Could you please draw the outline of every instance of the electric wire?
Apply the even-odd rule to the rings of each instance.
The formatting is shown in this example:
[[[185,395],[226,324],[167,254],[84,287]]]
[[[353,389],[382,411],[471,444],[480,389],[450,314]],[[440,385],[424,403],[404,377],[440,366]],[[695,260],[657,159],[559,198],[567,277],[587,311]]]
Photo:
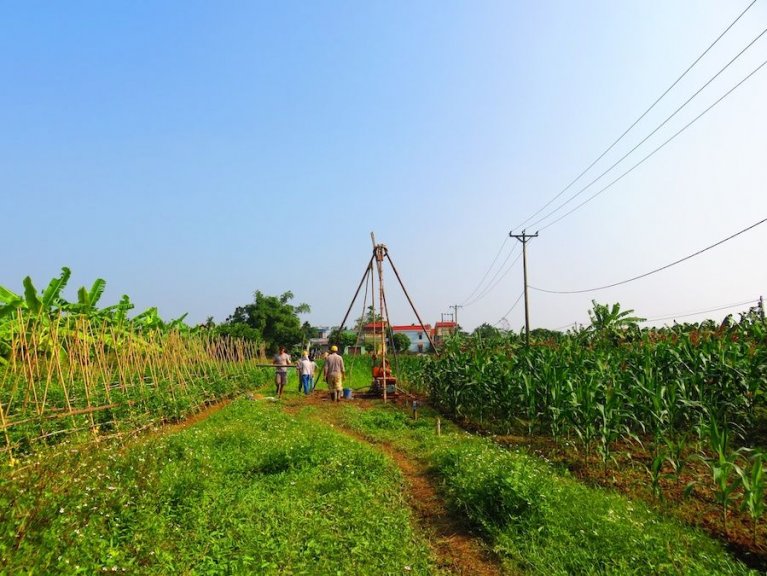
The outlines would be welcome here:
[[[571,214],[604,192],[633,171],[673,140],[718,104],[765,66],[767,64],[767,59],[737,84],[687,124],[625,172],[588,198],[561,216],[539,229],[545,230]]]
[[[514,227],[514,229],[519,229],[537,215],[549,206],[563,194],[579,180],[621,140],[625,137],[627,133],[649,113],[666,95],[672,89],[684,78],[687,74],[720,40],[740,19],[757,1],[753,0],[737,17],[695,60],[630,126],[606,149],[585,169],[556,195],[537,211],[527,218],[519,225]]]
[[[556,331],[561,331],[567,328],[575,327],[577,324],[577,322],[570,322],[566,324],[553,329]]]
[[[498,251],[495,256],[495,257],[482,278],[474,289],[464,301],[463,306],[477,293],[495,264],[499,257],[502,251],[509,239],[507,235]]]
[[[593,288],[578,290],[559,291],[540,288],[530,286],[531,289],[541,292],[552,294],[577,294],[591,292],[610,288],[628,283],[651,275],[669,268],[706,252],[728,241],[733,239],[750,230],[766,222],[767,222],[767,217],[717,242],[693,253],[668,264],[650,271],[619,282]]]
[[[469,301],[464,302],[463,307],[470,306],[477,302],[486,296],[492,288],[494,288],[496,284],[494,282],[503,269],[506,264],[514,253],[516,246],[513,246],[511,250],[491,278],[487,286],[482,291]],[[502,276],[503,278],[508,272],[508,268]],[[512,262],[512,267],[514,263]]]
[[[491,279],[489,285],[471,301],[463,305],[464,307],[471,306],[485,297],[506,277],[514,266],[522,256],[522,252],[520,252],[508,266],[502,274],[501,272],[508,261],[515,252],[516,245],[509,253],[504,261]],[[497,275],[501,274],[500,277]]]
[[[690,313],[676,314],[659,317],[645,319],[642,323],[659,321],[700,315],[723,310],[744,306],[747,304],[754,304],[759,302],[753,298],[742,302],[730,304],[709,309]]]
[[[519,295],[511,307],[502,315],[501,319],[496,322],[495,325],[496,326],[502,322],[514,309],[518,304],[524,294],[524,289]]]
[[[681,313],[645,319],[638,323],[646,323],[665,320],[694,316],[743,306],[747,304],[753,304],[758,303],[758,300],[750,299],[745,301],[739,302],[699,311],[687,313]],[[560,331],[566,328],[570,328],[575,326],[578,322],[570,322],[561,326],[554,328],[555,331]]]
[[[625,154],[599,175],[560,205],[534,222],[529,226],[534,227],[555,214],[614,169],[619,164],[635,151],[659,130],[708,86],[737,59],[767,32],[767,27],[732,59],[682,104],[658,126]],[[595,194],[586,201],[580,204],[573,209],[541,228],[542,231],[548,228],[576,210],[611,186],[663,147],[727,96],[749,78],[765,64],[763,64],[755,70],[690,122],[623,175]]]

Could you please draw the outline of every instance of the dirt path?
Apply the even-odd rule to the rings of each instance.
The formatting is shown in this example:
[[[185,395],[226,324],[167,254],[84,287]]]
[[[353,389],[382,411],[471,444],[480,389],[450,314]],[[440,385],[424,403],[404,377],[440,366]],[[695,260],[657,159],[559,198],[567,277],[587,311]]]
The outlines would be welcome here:
[[[463,520],[450,513],[436,488],[434,479],[429,475],[425,465],[389,444],[371,441],[361,434],[346,427],[330,402],[314,394],[309,398],[302,398],[299,404],[286,403],[285,410],[293,414],[309,404],[319,408],[312,417],[358,441],[383,452],[397,465],[404,477],[407,487],[407,501],[413,511],[418,527],[426,536],[439,568],[451,574],[463,576],[499,576],[504,573],[498,558],[479,537],[473,534]]]
[[[384,444],[371,444],[366,439],[341,428],[346,433],[362,441],[379,448],[393,460],[402,472],[408,486],[407,500],[414,512],[420,528],[427,534],[439,567],[457,575],[466,575],[489,576],[502,574],[500,563],[494,553],[457,518],[448,511],[444,502],[437,492],[432,479],[428,475],[424,465],[411,459],[391,446]]]

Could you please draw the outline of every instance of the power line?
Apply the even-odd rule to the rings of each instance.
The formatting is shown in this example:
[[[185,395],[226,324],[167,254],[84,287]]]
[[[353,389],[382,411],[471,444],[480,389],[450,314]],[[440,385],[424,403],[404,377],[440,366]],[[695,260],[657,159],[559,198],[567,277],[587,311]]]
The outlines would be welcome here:
[[[491,264],[485,273],[482,278],[474,289],[465,300],[463,305],[465,305],[478,291],[482,285],[495,264],[503,249],[508,241],[508,237],[509,236],[505,237],[503,242]]]
[[[529,226],[536,226],[563,208],[611,171],[631,154],[635,151],[659,130],[680,111],[696,97],[749,48],[767,32],[766,28],[702,86],[659,125],[619,159],[590,182],[556,208],[534,222]],[[647,159],[712,108],[739,86],[761,67],[760,66],[697,117],[641,161],[639,165]],[[546,229],[573,212],[614,183],[612,183],[575,208],[547,225],[540,229]],[[638,166],[637,164],[621,176],[618,180]]]
[[[633,171],[678,136],[718,104],[749,79],[767,64],[766,60],[733,87],[687,124],[651,152],[614,180],[585,200],[558,218],[540,228],[540,230],[544,230],[557,223],[583,206],[608,189]]]
[[[506,258],[501,266],[491,280],[492,284],[488,285],[479,295],[470,302],[463,306],[470,306],[477,303],[494,290],[502,280],[508,276],[514,266],[522,256],[521,251],[517,256],[500,276],[498,276],[506,263],[514,252],[512,250]]]
[[[577,324],[577,322],[571,322],[564,325],[553,329],[553,330],[558,331],[564,330],[566,328],[575,327]]]
[[[737,303],[730,304],[709,309],[695,312],[680,314],[676,314],[660,317],[646,319],[642,322],[651,322],[665,320],[688,317],[724,310],[731,308],[740,307],[749,304],[758,303],[758,300],[752,299]]]
[[[584,175],[616,145],[638,123],[661,101],[666,95],[718,42],[740,19],[757,1],[753,0],[737,17],[695,60],[633,123],[606,149],[585,169],[556,195],[537,211],[521,223],[514,229],[519,229],[555,201]]]
[[[721,306],[695,312],[674,314],[665,316],[645,319],[639,323],[643,323],[694,316],[742,306],[754,303],[758,304],[759,300],[750,299],[745,301]],[[566,328],[577,326],[577,321],[571,322],[553,329],[556,331],[560,331]]]
[[[605,289],[628,283],[651,275],[676,265],[697,256],[734,238],[766,222],[767,218],[765,218],[713,244],[694,253],[677,260],[671,263],[643,274],[622,281],[607,285],[588,289],[565,291],[558,291],[539,288],[530,286],[533,290],[553,294],[575,294],[591,292]]]
[[[500,277],[498,277],[506,263],[514,252],[516,247],[516,245],[509,253],[504,261],[491,279],[492,284],[490,284],[478,295],[470,302],[465,302],[462,306],[469,306],[474,304],[483,298],[493,290],[508,274],[522,255],[521,251],[509,265]]]
[[[524,294],[524,289],[517,298],[511,308],[504,313],[501,318],[495,325],[497,326],[502,320],[508,316],[518,304]]]

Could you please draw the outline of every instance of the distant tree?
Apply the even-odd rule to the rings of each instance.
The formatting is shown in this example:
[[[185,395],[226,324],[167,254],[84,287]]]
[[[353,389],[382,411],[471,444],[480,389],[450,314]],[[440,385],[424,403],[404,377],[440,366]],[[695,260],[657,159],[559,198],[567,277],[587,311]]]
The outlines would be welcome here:
[[[269,353],[274,353],[280,345],[291,348],[301,343],[304,337],[300,320],[297,315],[310,312],[310,307],[306,304],[293,305],[289,303],[294,297],[292,292],[288,291],[278,296],[268,296],[257,290],[254,294],[254,299],[253,303],[237,307],[232,315],[227,318],[227,324],[241,324],[257,330],[267,347]]]
[[[404,352],[408,350],[411,344],[411,340],[406,334],[400,333],[394,333],[391,339],[394,349],[398,353]]]
[[[497,338],[501,335],[501,331],[487,323],[484,323],[475,328],[471,335],[482,339]]]
[[[343,352],[347,347],[356,345],[357,340],[357,335],[355,332],[339,328],[333,328],[330,333],[328,339],[329,344],[338,346],[339,352]]]
[[[303,336],[303,340],[307,341],[313,338],[318,338],[320,333],[320,329],[312,326],[309,322],[304,322],[302,326],[301,325],[301,329]]]
[[[376,322],[380,322],[382,318],[381,314],[375,313],[373,305],[368,306],[366,313],[355,322],[354,329],[355,332],[360,332],[363,326],[369,324]]]
[[[536,328],[530,331],[530,337],[538,341],[558,341],[562,338],[563,334],[559,331],[542,328]]]
[[[243,339],[256,342],[262,342],[263,340],[260,331],[244,323],[222,323],[213,328],[217,335]]]

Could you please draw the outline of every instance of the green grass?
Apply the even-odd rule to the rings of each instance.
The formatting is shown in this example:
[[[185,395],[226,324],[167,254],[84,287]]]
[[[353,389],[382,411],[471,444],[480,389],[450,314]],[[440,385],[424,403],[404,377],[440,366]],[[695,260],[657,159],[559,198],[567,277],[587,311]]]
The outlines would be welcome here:
[[[108,573],[151,574],[434,574],[425,543],[412,531],[400,473],[379,453],[321,425],[283,414],[275,402],[239,400],[199,424],[176,433],[147,437],[121,449],[111,445],[82,451],[72,447],[69,455],[33,466],[0,480],[0,574],[85,574]]]
[[[497,446],[489,439],[474,437],[444,422],[441,437],[435,434],[435,413],[421,409],[418,420],[390,405],[364,411],[345,405],[345,419],[348,424],[372,439],[387,442],[428,463],[441,486],[442,493],[455,513],[467,517],[473,526],[488,539],[509,570],[543,575],[572,574],[706,574],[748,574],[748,569],[730,557],[719,544],[701,532],[660,516],[641,503],[633,502],[618,494],[588,487],[558,473],[549,465],[520,451],[511,451]]]

